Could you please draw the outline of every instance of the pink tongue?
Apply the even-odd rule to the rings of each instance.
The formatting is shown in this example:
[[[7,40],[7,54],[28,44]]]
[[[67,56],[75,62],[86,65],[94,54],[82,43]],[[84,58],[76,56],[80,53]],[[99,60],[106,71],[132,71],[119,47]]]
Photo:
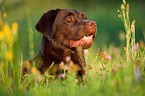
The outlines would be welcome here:
[[[77,47],[81,42],[81,40],[75,41],[71,40],[70,43],[71,47]]]
[[[87,45],[89,48],[89,45],[90,47],[93,41],[92,39],[86,39],[82,38],[82,39],[75,41],[71,40],[70,42],[70,46],[73,47],[78,47],[76,46],[81,45],[85,48],[87,48]]]
[[[91,39],[84,39],[83,37],[81,44],[79,44],[85,47],[86,47],[92,44],[93,40]]]

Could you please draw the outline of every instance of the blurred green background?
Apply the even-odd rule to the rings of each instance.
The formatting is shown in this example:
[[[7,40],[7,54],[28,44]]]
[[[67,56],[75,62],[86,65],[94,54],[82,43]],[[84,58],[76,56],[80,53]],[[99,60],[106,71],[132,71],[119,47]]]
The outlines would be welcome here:
[[[18,40],[19,46],[18,50],[20,50],[19,54],[20,53],[22,53],[24,57],[24,59],[30,59],[28,53],[29,55],[29,48],[28,43],[29,45],[28,35],[30,31],[31,33],[31,29],[33,30],[34,44],[34,52],[35,56],[38,53],[40,46],[42,35],[35,30],[35,25],[38,21],[42,14],[50,9],[61,8],[72,9],[76,9],[83,12],[87,17],[90,20],[94,20],[97,22],[98,26],[98,32],[94,43],[92,48],[96,49],[96,51],[99,47],[101,49],[103,45],[109,46],[110,43],[112,43],[116,46],[120,46],[119,32],[124,31],[124,29],[123,24],[120,18],[118,18],[118,14],[117,10],[120,9],[121,3],[122,5],[122,0],[6,0],[6,6],[4,10],[8,15],[7,21],[10,25],[13,21],[18,22],[19,26]],[[145,5],[145,1],[143,0],[126,0],[128,1],[126,2],[130,4],[130,17],[131,21],[135,19],[136,21],[136,41],[140,41],[141,39],[145,41],[145,38],[143,34],[145,33]]]

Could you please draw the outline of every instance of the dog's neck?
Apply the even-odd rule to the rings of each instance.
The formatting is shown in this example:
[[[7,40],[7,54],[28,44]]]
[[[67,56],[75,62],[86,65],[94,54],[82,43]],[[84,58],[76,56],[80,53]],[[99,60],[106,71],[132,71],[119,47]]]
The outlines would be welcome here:
[[[45,59],[50,58],[56,62],[57,63],[61,62],[61,61],[65,62],[63,61],[65,57],[70,56],[71,56],[72,49],[70,49],[64,46],[60,46],[60,44],[57,44],[55,41],[51,40],[50,41],[45,37],[43,36],[41,45],[40,52],[43,57],[45,57],[47,58]]]
[[[48,40],[46,37],[43,37],[40,50],[40,53],[43,58],[43,63],[44,63],[42,67],[41,65],[41,69],[45,68],[44,69],[46,68],[44,67],[48,67],[54,62],[56,64],[60,64],[62,62],[66,63],[64,62],[66,61],[64,61],[67,56],[70,56],[72,61],[76,64],[80,64],[79,65],[81,68],[85,66],[85,63],[83,55],[83,51],[82,47],[79,47],[74,50],[71,49],[66,47],[60,46],[57,45],[53,40],[49,41]],[[49,57],[49,62],[48,60]]]

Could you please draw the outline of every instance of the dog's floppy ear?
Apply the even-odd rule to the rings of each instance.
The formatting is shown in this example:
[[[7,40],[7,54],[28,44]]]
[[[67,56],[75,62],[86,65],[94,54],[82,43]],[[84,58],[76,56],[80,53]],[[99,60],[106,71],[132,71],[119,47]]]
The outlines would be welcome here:
[[[42,36],[46,36],[45,37],[49,39],[47,40],[51,40],[51,38],[53,34],[53,23],[55,19],[57,14],[60,9],[56,9],[54,10],[50,10],[47,12],[43,14],[43,15],[38,22],[35,27],[37,30],[38,31],[42,34],[44,35]]]

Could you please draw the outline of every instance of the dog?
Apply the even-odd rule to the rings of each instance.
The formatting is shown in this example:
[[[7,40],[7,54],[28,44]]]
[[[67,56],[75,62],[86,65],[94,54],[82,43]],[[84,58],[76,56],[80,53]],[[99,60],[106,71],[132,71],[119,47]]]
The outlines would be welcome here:
[[[66,63],[66,59],[65,58],[69,56],[73,62],[75,64],[79,66],[79,69],[77,73],[80,77],[81,76],[85,75],[85,62],[83,54],[83,49],[85,49],[90,48],[96,36],[97,32],[97,24],[95,21],[87,20],[87,17],[81,12],[77,10],[71,9],[52,9],[42,15],[42,16],[38,22],[35,27],[37,31],[41,33],[43,35],[42,39],[41,46],[40,50],[37,56],[33,59],[28,62],[33,63],[35,63],[37,67],[42,74],[48,69],[50,68],[51,73],[56,74],[60,74],[59,64],[62,62]],[[28,71],[27,68],[24,68],[24,72]],[[53,63],[54,63],[53,67],[49,68],[52,64]]]

